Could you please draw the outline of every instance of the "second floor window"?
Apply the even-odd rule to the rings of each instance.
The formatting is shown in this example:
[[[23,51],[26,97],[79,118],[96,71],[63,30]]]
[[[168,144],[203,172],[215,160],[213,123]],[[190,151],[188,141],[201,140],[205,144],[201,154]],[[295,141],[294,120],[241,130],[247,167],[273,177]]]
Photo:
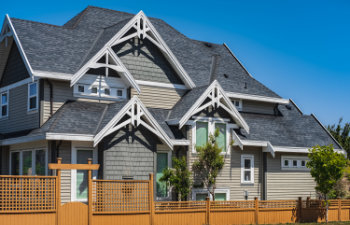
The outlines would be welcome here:
[[[38,110],[38,84],[37,82],[33,82],[33,83],[28,84],[28,111]]]
[[[196,143],[196,147],[200,147],[204,146],[207,142],[208,141],[208,137],[210,134],[214,135],[215,130],[218,129],[219,131],[219,135],[216,139],[216,143],[218,144],[218,147],[222,148],[223,152],[226,152],[227,144],[227,137],[226,124],[222,122],[216,122],[212,121],[212,122],[201,121],[197,121],[196,124],[196,137],[195,139]]]
[[[8,115],[8,92],[4,92],[2,93],[1,94],[1,100],[0,98],[1,106],[1,112],[0,116],[1,118],[9,116]]]

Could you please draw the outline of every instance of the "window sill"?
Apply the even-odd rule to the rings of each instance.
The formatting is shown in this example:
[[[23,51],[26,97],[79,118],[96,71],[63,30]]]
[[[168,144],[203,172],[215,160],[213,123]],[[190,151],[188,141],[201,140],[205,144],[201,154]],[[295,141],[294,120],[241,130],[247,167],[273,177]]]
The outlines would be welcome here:
[[[221,152],[220,155],[227,156],[231,155],[230,154],[229,152]],[[197,155],[198,153],[196,151],[192,151],[192,155]]]
[[[9,119],[8,118],[8,116],[2,116],[4,117],[0,117],[0,121],[5,120]]]
[[[246,186],[253,186],[254,184],[254,182],[241,182],[241,185]]]
[[[38,109],[33,109],[31,110],[27,110],[27,113],[28,115],[37,113],[38,111]]]
[[[307,168],[283,168],[282,166],[281,170],[284,171],[294,171],[307,172],[311,170]]]

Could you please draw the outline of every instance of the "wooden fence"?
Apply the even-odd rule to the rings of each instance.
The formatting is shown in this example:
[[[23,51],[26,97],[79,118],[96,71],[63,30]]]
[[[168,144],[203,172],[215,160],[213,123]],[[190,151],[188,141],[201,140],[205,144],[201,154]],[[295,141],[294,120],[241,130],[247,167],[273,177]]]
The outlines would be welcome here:
[[[257,199],[245,201],[207,201],[161,202],[154,201],[153,176],[151,175],[149,180],[142,181],[122,180],[89,180],[90,193],[89,194],[90,204],[74,203],[59,204],[60,189],[59,178],[55,176],[0,176],[0,225],[69,225],[73,224],[88,225],[117,225],[121,224],[146,225],[194,225],[211,224],[216,225],[239,224],[270,224],[304,222],[320,222],[325,220],[324,202],[317,200],[306,199],[288,200],[278,200],[261,201]],[[330,200],[329,221],[350,221],[350,200]],[[74,223],[69,219],[74,218]]]

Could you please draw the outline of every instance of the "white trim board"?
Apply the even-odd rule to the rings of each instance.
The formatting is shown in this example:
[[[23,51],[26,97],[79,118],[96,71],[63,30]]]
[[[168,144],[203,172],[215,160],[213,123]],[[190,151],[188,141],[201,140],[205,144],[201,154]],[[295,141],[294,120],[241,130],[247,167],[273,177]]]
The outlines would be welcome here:
[[[289,104],[289,99],[278,98],[270,97],[255,95],[241,93],[233,92],[227,92],[227,96],[230,98],[239,99],[256,101],[273,103],[284,104]]]
[[[129,72],[124,65],[117,56],[113,53],[112,47],[127,40],[131,38],[137,37],[142,39],[146,38],[159,48],[172,66],[175,70],[180,76],[183,81],[188,88],[194,88],[195,85],[187,73],[181,65],[175,56],[156,30],[142,10],[138,13],[121,29],[105,44],[103,48],[99,50],[97,54],[88,61],[72,78],[71,85],[75,84],[87,69],[89,67],[94,66],[95,62],[104,54],[109,51],[112,56],[114,54],[115,61],[118,61],[117,66],[120,66],[127,75],[127,77],[131,76]],[[137,31],[131,34],[123,37],[130,29],[134,29]],[[135,84],[135,88],[140,92],[136,83]]]
[[[248,125],[232,103],[221,86],[217,80],[214,80],[212,83],[203,93],[186,113],[179,121],[179,128],[182,128],[191,117],[197,113],[210,106],[213,106],[218,108],[222,108],[231,115],[232,119],[241,127],[243,127],[249,134],[249,127]],[[210,98],[212,100],[207,103],[203,104],[206,98]]]
[[[135,81],[140,85],[155,87],[167,88],[180,89],[186,90],[188,89],[185,85],[177,84],[165,83],[149,81],[137,80]]]

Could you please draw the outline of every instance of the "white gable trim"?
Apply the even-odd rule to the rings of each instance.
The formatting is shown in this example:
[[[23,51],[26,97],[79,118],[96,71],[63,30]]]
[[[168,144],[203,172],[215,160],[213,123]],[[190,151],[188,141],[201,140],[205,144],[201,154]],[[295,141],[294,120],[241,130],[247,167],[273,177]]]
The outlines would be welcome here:
[[[88,61],[88,63],[83,66],[80,70],[75,73],[71,79],[71,86],[78,82],[79,79],[84,76],[89,69],[94,69],[104,67],[112,69],[122,75],[122,79],[136,89],[139,94],[142,91],[136,81],[122,62],[114,52],[109,45],[109,47],[105,46],[102,50]],[[98,60],[105,56],[106,58],[106,63],[98,63]],[[111,64],[108,59],[111,58],[114,64]]]
[[[34,79],[33,74],[33,70],[24,51],[21,43],[15,30],[10,18],[8,14],[6,14],[6,15],[2,30],[3,30],[5,26],[8,26],[14,38],[14,40],[18,48],[23,61],[31,78]],[[7,35],[9,35],[8,33]],[[6,39],[5,40],[6,42]]]
[[[137,96],[134,96],[111,120],[94,138],[94,146],[96,146],[103,138],[129,124],[131,124],[135,127],[141,125],[143,126],[156,135],[168,145],[173,150],[173,143],[171,139],[167,135],[141,101]],[[119,123],[121,119],[122,119],[124,115],[128,115],[130,118],[123,122]],[[149,121],[146,122],[143,117]]]
[[[242,127],[249,133],[249,127],[248,125],[240,114],[232,103],[228,96],[226,94],[217,80],[215,80],[205,91],[180,120],[179,123],[179,128],[182,128],[191,117],[193,115],[197,113],[210,106],[221,108],[228,112],[239,126]],[[207,103],[203,104],[203,103],[208,96],[212,100]],[[221,102],[222,99],[226,105]]]
[[[195,84],[181,65],[175,56],[166,44],[144,13],[141,11],[136,15],[118,32],[106,43],[104,47],[77,72],[72,79],[71,85],[74,85],[93,63],[97,60],[108,50],[113,52],[112,47],[129,39],[137,36],[142,39],[146,38],[154,44],[163,52],[165,57],[169,60],[170,63],[179,74],[181,78],[185,84],[187,88],[194,88]],[[118,57],[114,54],[119,66],[123,67],[128,76],[131,77],[131,75],[123,64]],[[136,32],[125,37],[123,37],[131,28],[136,28]]]

